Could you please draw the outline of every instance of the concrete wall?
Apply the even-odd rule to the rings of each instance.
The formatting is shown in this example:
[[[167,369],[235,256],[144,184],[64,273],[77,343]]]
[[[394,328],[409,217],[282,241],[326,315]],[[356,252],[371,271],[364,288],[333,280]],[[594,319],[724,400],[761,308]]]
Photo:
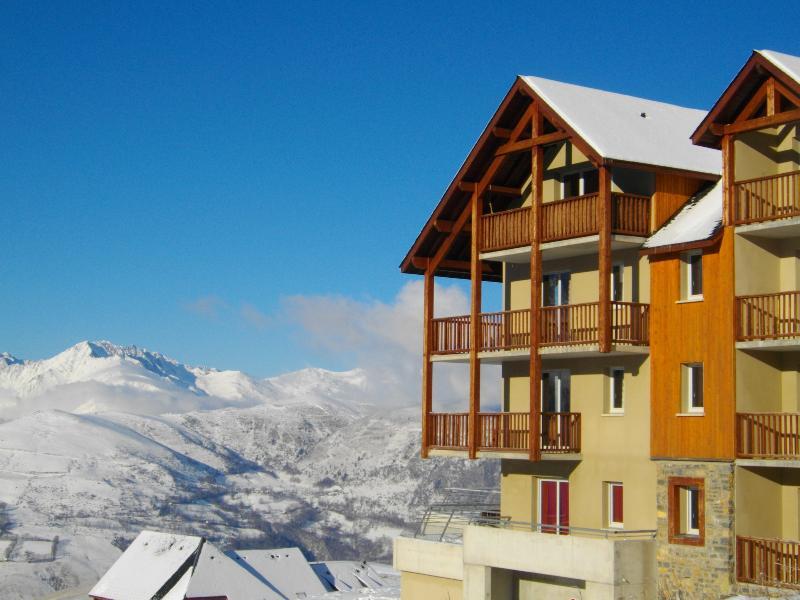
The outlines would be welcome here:
[[[423,598],[433,600],[462,600],[463,582],[459,580],[454,580],[407,572],[401,572],[401,600],[418,600]]]
[[[585,598],[655,598],[655,540],[613,540],[572,535],[560,536],[487,527],[470,526],[465,529],[464,542],[465,573],[474,565],[515,572],[517,589],[527,595],[538,591],[537,598],[574,598],[576,589],[582,590]],[[471,594],[465,579],[465,599],[486,597]],[[524,573],[535,574],[535,577],[519,576]]]

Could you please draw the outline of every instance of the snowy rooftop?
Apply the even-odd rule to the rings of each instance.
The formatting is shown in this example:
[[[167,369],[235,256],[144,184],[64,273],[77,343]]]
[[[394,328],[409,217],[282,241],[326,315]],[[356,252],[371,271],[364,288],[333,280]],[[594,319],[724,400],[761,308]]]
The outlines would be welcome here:
[[[299,548],[283,548],[268,550],[241,550],[228,553],[229,557],[247,569],[255,573],[267,581],[281,593],[285,598],[293,599],[313,594],[321,594],[328,591],[314,572]]]
[[[786,54],[770,50],[761,50],[757,52],[781,70],[800,84],[800,57]]]
[[[283,600],[284,598],[270,583],[262,579],[227,556],[207,541],[203,546],[188,587],[186,591],[186,598],[210,598],[225,597],[229,600]]]
[[[201,537],[178,535],[148,531],[143,530],[88,594],[93,597],[110,598],[117,600],[136,600],[153,597],[164,585],[195,553],[203,541]]]
[[[604,158],[719,175],[721,168],[720,153],[716,150],[693,145],[690,135],[704,118],[706,111],[686,108],[661,102],[530,76],[522,76],[523,80],[567,123]]]
[[[721,180],[714,185],[699,192],[686,203],[683,208],[645,242],[644,248],[654,248],[695,242],[710,239],[720,227],[722,219],[722,184]]]
[[[368,562],[348,561],[327,561],[310,564],[316,574],[333,588],[340,591],[356,591],[365,587],[369,589],[380,589],[385,585],[380,574]]]

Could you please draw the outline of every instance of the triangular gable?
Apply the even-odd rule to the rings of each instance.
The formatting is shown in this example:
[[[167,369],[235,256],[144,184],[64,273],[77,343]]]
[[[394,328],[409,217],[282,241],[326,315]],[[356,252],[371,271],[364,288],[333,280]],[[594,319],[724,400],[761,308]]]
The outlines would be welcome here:
[[[469,205],[473,190],[490,173],[495,180],[531,172],[525,168],[523,152],[536,143],[545,144],[567,139],[596,165],[663,169],[670,172],[688,173],[704,179],[717,179],[720,171],[719,155],[705,149],[693,147],[688,138],[690,130],[702,117],[702,112],[659,102],[532,77],[518,77],[474,146],[401,264],[401,272],[423,274],[432,258],[446,252],[437,266],[436,275],[469,278],[469,225],[462,231],[452,231],[453,226]],[[518,127],[531,119],[531,110],[534,105],[543,119],[541,132],[532,140],[529,125],[519,132]],[[488,262],[483,264],[485,281],[502,281],[500,263]],[[503,189],[512,190],[525,182],[518,177],[518,181]],[[492,194],[490,185],[482,190]],[[497,160],[506,163],[497,168]]]
[[[715,148],[720,148],[722,136],[727,133],[735,133],[768,127],[778,124],[800,119],[800,58],[768,50],[754,51],[692,135],[692,140],[695,144]]]

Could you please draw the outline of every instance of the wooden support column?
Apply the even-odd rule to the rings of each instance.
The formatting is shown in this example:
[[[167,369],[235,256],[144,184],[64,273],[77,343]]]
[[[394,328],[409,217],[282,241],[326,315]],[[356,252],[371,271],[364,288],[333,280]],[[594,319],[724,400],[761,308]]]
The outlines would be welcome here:
[[[722,176],[723,182],[723,225],[728,226],[734,224],[735,216],[735,191],[734,187],[735,175],[735,148],[734,137],[730,134],[722,135],[721,146],[723,161]]]
[[[599,196],[598,200],[599,242],[599,295],[598,318],[598,339],[600,352],[611,352],[611,330],[612,324],[610,288],[611,266],[611,221],[612,217],[611,192],[611,175],[608,167],[601,165],[599,169]]]
[[[471,243],[471,301],[470,324],[470,359],[469,364],[470,376],[469,429],[468,436],[469,458],[476,458],[479,431],[478,414],[480,410],[480,362],[478,355],[481,342],[481,327],[480,318],[482,273],[479,255],[479,227],[482,210],[481,199],[476,188],[472,195],[471,206],[471,220],[472,224]]]
[[[541,326],[541,299],[542,259],[540,245],[541,238],[543,171],[543,146],[537,145],[531,149],[531,203],[530,234],[531,244],[530,271],[530,353],[529,382],[530,386],[529,425],[529,459],[538,462],[541,458],[541,357],[539,353]],[[542,132],[542,115],[538,110],[533,115],[532,134],[533,138]]]
[[[422,379],[422,435],[421,458],[427,458],[429,453],[430,440],[429,423],[432,410],[432,391],[433,365],[431,361],[432,341],[432,321],[434,313],[434,274],[432,269],[426,269],[424,276],[423,324],[423,356]]]

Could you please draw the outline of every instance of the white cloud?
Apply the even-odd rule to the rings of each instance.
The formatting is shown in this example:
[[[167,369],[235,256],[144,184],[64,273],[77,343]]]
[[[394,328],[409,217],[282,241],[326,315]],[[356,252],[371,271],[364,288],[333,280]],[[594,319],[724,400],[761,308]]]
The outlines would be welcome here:
[[[206,318],[215,319],[219,317],[221,311],[227,308],[227,303],[220,298],[214,295],[208,295],[199,298],[191,302],[184,305],[188,311]]]
[[[243,303],[240,308],[239,315],[245,322],[256,329],[261,330],[265,329],[270,324],[270,318],[253,305],[249,303]]]
[[[345,355],[353,360],[352,366],[362,368],[366,372],[372,400],[385,404],[419,404],[421,394],[423,290],[422,281],[418,280],[404,285],[390,304],[375,300],[361,301],[342,296],[327,295],[315,296],[292,296],[285,299],[285,310],[291,321],[300,327],[306,343],[318,350],[339,358]],[[468,400],[468,368],[463,365],[439,365],[434,367],[435,407],[450,405],[466,411]],[[435,312],[437,316],[466,314],[468,310],[468,297],[457,285],[437,285],[435,289]],[[482,405],[495,407],[499,401],[499,373],[495,367],[485,368],[482,389]]]

